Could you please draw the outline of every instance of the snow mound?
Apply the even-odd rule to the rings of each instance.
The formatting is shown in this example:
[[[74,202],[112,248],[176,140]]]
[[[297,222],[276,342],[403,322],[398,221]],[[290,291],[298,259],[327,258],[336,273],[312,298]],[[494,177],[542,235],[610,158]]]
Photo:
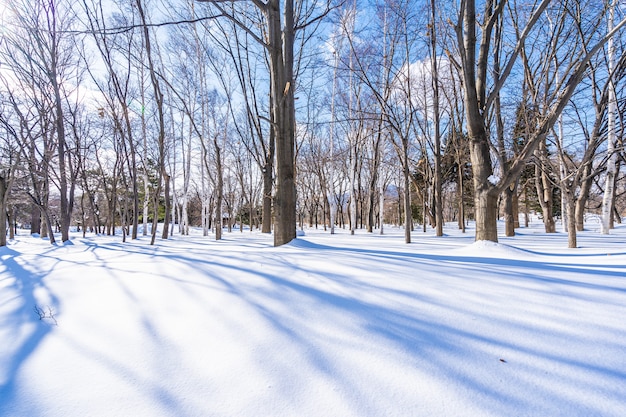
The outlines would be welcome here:
[[[479,240],[458,250],[458,252],[465,255],[469,255],[485,257],[492,257],[515,258],[522,256],[528,256],[529,252],[505,244],[483,240]]]

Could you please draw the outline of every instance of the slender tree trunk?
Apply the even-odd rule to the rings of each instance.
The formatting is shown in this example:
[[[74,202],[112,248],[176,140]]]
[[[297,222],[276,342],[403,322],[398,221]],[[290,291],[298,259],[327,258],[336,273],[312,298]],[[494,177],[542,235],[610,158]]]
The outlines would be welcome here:
[[[566,208],[567,210],[567,220],[568,224],[567,228],[568,232],[568,248],[577,248],[577,230],[576,217],[575,213],[577,209],[576,198],[568,191],[566,191],[567,197],[567,204]]]
[[[613,210],[615,189],[614,187],[617,174],[616,128],[616,111],[617,105],[616,100],[615,85],[612,79],[608,84],[609,91],[607,117],[608,121],[607,138],[607,149],[608,157],[604,191],[602,203],[602,211],[601,234],[609,234],[610,229],[613,228],[612,216]],[[613,37],[608,42],[608,70],[610,75],[612,73],[615,65],[615,49]],[[609,12],[607,29],[607,33],[611,32],[613,27],[614,10],[618,0],[613,0],[609,8]]]
[[[556,226],[553,215],[553,203],[552,186],[547,173],[548,164],[546,153],[547,151],[545,142],[542,140],[536,153],[538,163],[535,166],[535,184],[538,198],[542,211],[545,230],[546,233],[556,233]]]
[[[457,187],[458,209],[459,214],[458,225],[459,229],[465,234],[465,206],[464,202],[465,198],[465,187],[463,171],[463,166],[461,158],[461,153],[458,147],[459,145],[458,140],[454,140],[457,147],[456,152],[456,161],[458,169],[457,178]]]
[[[404,191],[404,210],[405,242],[407,244],[411,243],[412,219],[411,201],[410,188],[411,187],[409,165],[408,148],[408,144],[405,140],[405,145],[403,148],[403,170],[405,190]]]
[[[357,188],[356,184],[357,166],[357,156],[358,152],[356,148],[356,143],[350,143],[350,172],[349,176],[350,180],[350,207],[349,205],[350,213],[350,234],[353,235],[355,234],[355,230],[357,226]],[[350,132],[351,135],[355,132]]]
[[[430,4],[431,20],[430,24],[431,58],[431,73],[433,92],[433,119],[435,132],[434,133],[434,201],[436,236],[443,236],[443,225],[444,221],[443,217],[442,184],[441,159],[441,143],[439,97],[439,82],[437,60],[437,46],[436,13],[435,0],[431,0]]]
[[[517,190],[518,186],[517,184],[516,184],[513,196],[513,220],[514,226],[513,224],[514,229],[516,229],[520,227],[519,216],[519,195]]]
[[[144,193],[143,206],[143,236],[147,236],[150,198],[150,188],[148,170],[147,163],[148,165],[148,156],[147,133],[147,126],[144,111],[141,112],[141,126],[143,146],[143,159],[144,163],[142,172],[143,178]],[[144,95],[143,76],[142,78],[141,87],[142,109],[144,108],[145,100]]]
[[[169,227],[171,220],[171,207],[170,184],[170,175],[164,170],[162,174],[164,187],[164,225],[162,233],[162,239],[168,239],[169,235]]]
[[[55,117],[57,141],[57,146],[59,173],[60,212],[61,238],[63,242],[69,240],[69,230],[73,205],[73,199],[68,198],[68,170],[66,162],[66,146],[65,125],[61,95],[59,86],[57,80],[56,58],[53,58],[52,72],[53,76],[51,77],[55,98]]]
[[[374,228],[376,196],[377,185],[379,181],[380,157],[380,145],[382,141],[382,134],[380,130],[374,143],[373,156],[373,163],[371,176],[369,184],[367,223],[367,232],[372,233]]]
[[[380,235],[384,235],[384,217],[385,195],[385,186],[383,176],[379,174],[379,216],[378,214],[379,219]]]
[[[585,179],[581,182],[579,195],[575,202],[575,220],[576,228],[579,232],[584,230],[584,220],[585,210],[593,180],[592,176],[590,174],[590,169],[587,165],[583,170],[582,178]]]
[[[164,98],[156,72],[151,49],[151,40],[146,18],[141,0],[136,0],[137,7],[142,25],[149,71],[155,97],[158,116],[159,127],[157,140],[159,155],[158,167],[159,173],[159,180],[154,200],[155,204],[155,218],[153,221],[153,228],[151,240],[151,245],[154,245],[156,237],[156,227],[158,224],[158,207],[160,193],[165,173],[165,124],[163,104]],[[167,231],[168,225],[164,224],[163,238],[167,238]],[[169,216],[169,210],[166,210],[166,220]],[[169,205],[168,196],[166,196],[166,205]]]
[[[515,236],[514,208],[513,200],[514,198],[515,190],[510,188],[505,189],[503,193],[504,210],[505,232],[505,236],[510,237]]]
[[[6,238],[7,234],[7,206],[9,186],[8,181],[7,175],[0,171],[0,247],[6,246],[7,242]]]
[[[13,206],[13,211],[9,210],[7,213],[7,219],[9,227],[9,240],[13,240],[15,239],[15,235],[17,232],[17,208]]]
[[[262,233],[271,233],[272,229],[272,199],[273,177],[273,161],[268,158],[263,168],[263,189],[262,212]]]
[[[218,142],[217,136],[215,136],[214,141],[216,164],[216,175],[217,179],[216,190],[215,223],[215,240],[222,240],[222,226],[223,228],[222,220],[223,190],[224,186],[223,181],[223,171],[221,153],[221,149]]]

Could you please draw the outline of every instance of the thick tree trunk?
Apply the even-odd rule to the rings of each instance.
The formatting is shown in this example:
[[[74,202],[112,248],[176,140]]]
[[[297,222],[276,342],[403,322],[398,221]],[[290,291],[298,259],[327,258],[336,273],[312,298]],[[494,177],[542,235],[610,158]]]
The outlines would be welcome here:
[[[41,227],[41,213],[39,208],[35,204],[31,204],[30,209],[31,216],[30,217],[30,234],[36,234],[40,233]]]
[[[492,183],[494,181],[491,164],[490,149],[487,136],[479,116],[468,110],[468,117],[473,117],[474,123],[468,123],[468,126],[472,126],[469,130],[471,140],[470,145],[470,153],[472,165],[473,177],[475,194],[474,198],[475,204],[474,208],[476,225],[475,241],[486,240],[496,242],[498,241],[497,225],[498,201],[498,195]]]
[[[515,236],[514,205],[514,198],[515,190],[508,186],[503,192],[504,211],[505,231],[505,236],[510,237]]]
[[[293,64],[294,20],[293,0],[285,0],[285,5],[283,30],[281,30],[281,19],[280,0],[269,0],[267,4],[271,90],[272,113],[276,144],[276,186],[274,202],[274,245],[279,246],[287,243],[296,238],[296,198],[295,175],[295,118]]]
[[[497,230],[497,208],[498,196],[488,191],[477,190],[475,197],[476,236],[474,240],[478,241],[485,240],[496,242],[498,241]]]

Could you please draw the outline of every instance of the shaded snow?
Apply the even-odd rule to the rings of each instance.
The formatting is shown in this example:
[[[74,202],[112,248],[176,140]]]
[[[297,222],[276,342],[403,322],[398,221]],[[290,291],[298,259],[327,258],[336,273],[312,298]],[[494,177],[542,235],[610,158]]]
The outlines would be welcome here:
[[[37,238],[21,237],[0,252],[0,417],[144,416],[626,416],[626,228],[617,229],[610,237],[584,232],[578,237],[582,248],[568,251],[566,234],[544,235],[539,228],[522,229],[516,238],[502,238],[500,243],[478,242],[450,227],[443,238],[415,231],[412,245],[403,244],[403,231],[387,227],[385,235],[358,233],[354,237],[340,229],[335,236],[312,228],[290,244],[274,249],[272,235],[233,232],[219,242],[197,236],[173,238],[150,247],[149,240],[121,243],[119,237],[75,237],[70,245],[51,246]],[[35,315],[34,306],[53,308],[58,325]]]

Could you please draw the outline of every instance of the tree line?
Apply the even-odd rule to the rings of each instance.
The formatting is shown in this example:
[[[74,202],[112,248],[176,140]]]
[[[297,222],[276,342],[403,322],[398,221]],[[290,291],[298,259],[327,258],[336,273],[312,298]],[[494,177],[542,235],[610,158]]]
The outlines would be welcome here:
[[[608,233],[625,209],[626,183],[622,172],[625,102],[624,5],[617,0],[535,1],[498,0],[445,2],[437,0],[249,0],[227,1],[183,0],[6,0],[0,18],[0,247],[22,226],[54,243],[56,233],[68,241],[71,226],[88,233],[121,234],[124,240],[150,234],[153,245],[159,229],[164,240],[172,233],[188,234],[192,225],[220,240],[224,227],[272,232],[277,246],[296,237],[296,227],[321,227],[334,233],[336,227],[382,232],[387,224],[403,225],[407,244],[415,227],[432,228],[441,237],[444,223],[455,221],[463,231],[469,219],[476,223],[476,239],[498,241],[497,220],[503,218],[507,237],[533,212],[540,213],[548,233],[556,231],[558,217],[572,248],[588,214],[598,215],[603,233]]]

